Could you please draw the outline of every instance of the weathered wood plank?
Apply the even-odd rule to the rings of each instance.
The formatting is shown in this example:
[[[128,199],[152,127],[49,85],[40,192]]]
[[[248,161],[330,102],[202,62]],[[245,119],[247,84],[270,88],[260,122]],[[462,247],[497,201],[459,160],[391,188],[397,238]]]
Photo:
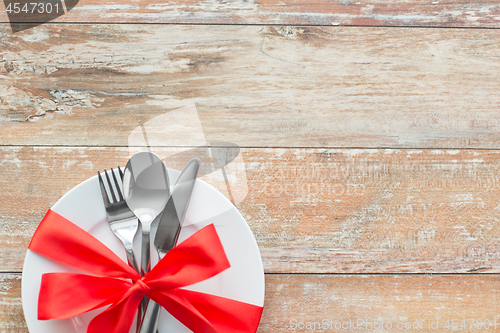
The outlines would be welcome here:
[[[500,9],[498,2],[491,0],[483,0],[471,2],[464,2],[459,0],[437,1],[392,1],[374,0],[359,2],[347,0],[329,1],[325,0],[309,1],[288,0],[284,1],[269,0],[229,1],[214,0],[202,1],[185,0],[169,1],[155,0],[144,2],[125,0],[105,4],[95,0],[81,2],[70,12],[56,20],[56,22],[91,22],[140,23],[221,24],[261,24],[314,25],[326,26],[333,25],[403,26],[464,27],[499,27]],[[2,2],[0,6],[0,22],[9,22]]]
[[[490,323],[496,320],[497,330],[500,318],[498,314],[499,282],[495,276],[366,276],[320,276],[266,275],[266,295],[264,315],[260,327],[261,332],[319,332],[328,331],[337,332],[341,331],[352,332],[362,331],[371,332],[425,332],[448,331],[444,326],[449,318],[450,327],[453,319],[458,319],[458,327],[466,319],[472,318],[483,320],[489,319]],[[471,321],[466,322],[466,329],[460,329],[466,332],[484,332],[485,328],[470,328]],[[327,324],[321,327],[317,323]],[[302,321],[303,327],[298,326]],[[383,328],[379,328],[383,322]]]
[[[22,308],[21,291],[21,274],[9,273],[7,274],[0,274],[0,332],[5,333],[15,332],[24,333],[28,333],[28,332]]]
[[[498,277],[483,275],[414,276],[318,275],[266,275],[266,295],[263,315],[258,332],[280,332],[343,331],[359,331],[395,332],[410,331],[426,332],[447,331],[444,326],[447,320],[458,320],[456,325],[460,325],[465,318],[466,332],[481,332],[493,330],[495,321],[498,329],[500,322],[498,301],[500,297]],[[23,316],[20,295],[20,274],[2,274],[2,292],[0,296],[0,332],[28,332]],[[479,322],[475,322],[476,327],[469,328],[472,323],[466,319],[481,320],[483,326],[487,319],[492,326],[487,330],[483,327],[479,329]],[[335,329],[335,325],[343,325],[348,329]],[[316,323],[316,331],[306,327]],[[438,326],[429,329],[429,324],[436,325],[436,321]],[[403,325],[411,325],[411,329],[405,329]],[[383,323],[384,329],[375,329]],[[318,323],[327,325],[319,329]],[[387,329],[390,323],[393,329]],[[374,328],[370,329],[369,322]]]
[[[498,273],[500,269],[500,228],[499,199],[500,151],[482,150],[286,149],[242,149],[245,171],[237,174],[228,166],[229,190],[221,173],[209,173],[210,161],[201,149],[182,152],[179,148],[153,148],[170,168],[181,169],[190,158],[199,156],[203,158],[202,178],[229,196],[229,191],[238,201],[237,205],[256,237],[267,273],[454,273],[484,272]],[[106,148],[2,147],[1,151],[0,172],[2,183],[0,214],[0,268],[5,271],[20,271],[29,241],[43,215],[62,195],[82,181],[94,175],[97,170],[125,164],[130,153],[126,148]],[[237,183],[235,177],[247,181]]]
[[[419,29],[319,27],[288,28],[280,27],[143,25],[64,25],[45,25],[12,35],[7,25],[1,27],[2,50],[0,60],[0,143],[16,145],[68,145],[127,146],[129,133],[142,124],[181,106],[196,105],[206,141],[225,141],[248,147],[385,147],[500,148],[500,91],[497,78],[500,74],[499,30],[451,29]]]

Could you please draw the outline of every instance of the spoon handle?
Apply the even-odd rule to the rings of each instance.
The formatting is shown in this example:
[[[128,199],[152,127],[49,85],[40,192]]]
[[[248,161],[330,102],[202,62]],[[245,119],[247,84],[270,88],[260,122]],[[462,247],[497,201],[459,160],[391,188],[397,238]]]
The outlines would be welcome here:
[[[161,308],[159,304],[149,298],[146,305],[143,304],[144,314],[141,322],[139,328],[138,333],[158,333],[158,324],[159,316]],[[165,253],[158,252],[159,260],[163,259]]]
[[[145,313],[138,333],[157,333],[158,323],[158,319],[160,311],[160,305],[152,300],[150,298],[147,304]]]
[[[145,223],[141,222],[142,229],[141,250],[141,268],[140,273],[143,277],[149,272],[151,267],[150,258],[150,233],[151,223]],[[145,310],[148,305],[148,298],[144,297],[141,303],[139,314],[140,313],[139,319],[141,317],[144,321]],[[137,332],[142,331],[141,320],[138,323],[138,327]]]
[[[142,229],[141,256],[141,276],[145,276],[150,270],[151,266],[150,257],[150,235],[151,223],[145,223],[141,222]]]

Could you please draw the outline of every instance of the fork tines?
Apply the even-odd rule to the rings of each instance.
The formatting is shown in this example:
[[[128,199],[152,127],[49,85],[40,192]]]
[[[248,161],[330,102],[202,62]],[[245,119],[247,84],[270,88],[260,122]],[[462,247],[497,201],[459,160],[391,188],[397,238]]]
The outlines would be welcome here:
[[[118,180],[112,167],[110,169],[114,183],[114,187],[108,173],[104,168],[105,179],[106,178],[109,191],[106,190],[103,179],[100,172],[98,170],[98,174],[99,182],[101,187],[101,191],[105,205],[109,205],[111,203],[117,203],[117,195],[118,197],[118,201],[124,201],[121,188]],[[123,178],[123,174],[119,165],[117,168],[121,179]],[[105,195],[106,192],[109,195]],[[111,198],[108,197],[110,194]]]

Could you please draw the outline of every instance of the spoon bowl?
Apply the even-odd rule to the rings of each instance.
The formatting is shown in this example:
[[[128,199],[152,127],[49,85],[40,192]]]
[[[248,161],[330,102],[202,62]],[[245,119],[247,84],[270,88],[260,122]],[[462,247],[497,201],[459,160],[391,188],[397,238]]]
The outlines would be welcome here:
[[[151,224],[155,219],[163,210],[167,202],[170,195],[170,191],[168,174],[164,165],[160,158],[156,154],[149,152],[139,152],[131,157],[125,168],[123,178],[123,192],[126,203],[139,220],[141,224],[142,230],[141,259],[141,275],[143,276],[150,270],[150,236]]]

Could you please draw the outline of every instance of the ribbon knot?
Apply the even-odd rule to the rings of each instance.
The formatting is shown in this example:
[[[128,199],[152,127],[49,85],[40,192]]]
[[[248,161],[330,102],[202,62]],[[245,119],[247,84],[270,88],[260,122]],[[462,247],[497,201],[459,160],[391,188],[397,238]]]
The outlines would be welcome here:
[[[144,278],[143,278],[136,280],[136,281],[133,286],[130,290],[131,291],[138,295],[143,296],[141,297],[148,296],[151,292],[151,288],[144,282]]]
[[[142,299],[146,295],[164,308],[173,316],[193,332],[220,333],[256,332],[262,312],[262,307],[218,296],[188,290],[182,288],[217,275],[230,267],[229,263],[213,223],[200,230],[167,253],[161,261],[143,278],[107,247],[91,235],[71,222],[53,211],[49,210],[40,224],[30,244],[29,249],[45,257],[87,273],[51,273],[43,274],[38,299],[38,319],[42,320],[70,318],[92,310],[108,306],[89,323],[86,333],[125,333],[130,331],[137,309]]]

